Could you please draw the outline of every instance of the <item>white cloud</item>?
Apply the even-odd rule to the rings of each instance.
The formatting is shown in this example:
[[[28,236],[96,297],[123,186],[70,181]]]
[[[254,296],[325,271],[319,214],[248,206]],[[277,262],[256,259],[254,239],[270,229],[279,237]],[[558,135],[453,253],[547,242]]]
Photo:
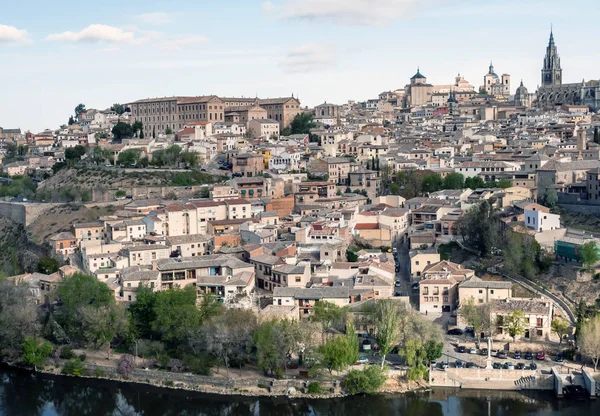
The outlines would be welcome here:
[[[307,72],[326,67],[334,64],[336,52],[334,47],[330,45],[312,43],[308,43],[292,49],[287,53],[282,64],[288,72]]]
[[[69,31],[55,34],[51,34],[46,37],[46,40],[56,40],[76,43],[81,42],[93,43],[108,42],[112,43],[125,42],[133,42],[135,37],[133,32],[128,32],[118,28],[106,25],[98,24],[93,24],[78,32],[73,32]]]
[[[25,44],[31,43],[27,30],[17,28],[13,26],[9,26],[0,24],[0,44],[16,43]]]
[[[261,8],[262,6],[263,11],[269,13],[273,10],[273,3],[270,1],[265,1],[264,3],[263,1]]]
[[[277,14],[282,18],[287,19],[310,20],[320,20],[343,24],[378,25],[387,23],[391,20],[407,16],[418,3],[418,0],[286,0],[279,6],[274,6],[269,2],[268,11],[277,10]],[[262,9],[265,10],[265,2]]]
[[[162,43],[162,48],[170,50],[179,50],[192,46],[200,45],[208,43],[210,39],[208,37],[200,35],[191,35],[189,36],[184,36],[167,40]]]
[[[163,12],[154,12],[150,13],[146,13],[135,16],[136,19],[141,23],[154,26],[162,26],[170,24],[174,21],[173,15],[171,13]]]

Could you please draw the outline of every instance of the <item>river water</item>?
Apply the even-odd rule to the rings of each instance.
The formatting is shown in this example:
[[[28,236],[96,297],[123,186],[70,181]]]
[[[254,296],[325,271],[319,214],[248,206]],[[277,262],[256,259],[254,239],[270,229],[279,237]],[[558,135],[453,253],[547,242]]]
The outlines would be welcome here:
[[[378,415],[427,416],[449,415],[464,416],[492,415],[505,416],[535,415],[600,416],[600,401],[578,401],[556,400],[550,392],[501,392],[436,389],[430,392],[401,395],[357,396],[339,399],[307,400],[293,400],[282,398],[229,397],[155,388],[143,385],[120,383],[110,381],[35,375],[30,373],[8,369],[0,369],[1,387],[0,415],[50,416],[59,415],[83,416],[88,415],[117,415],[122,416],[145,415],[198,415],[223,416],[266,415],[357,416]]]

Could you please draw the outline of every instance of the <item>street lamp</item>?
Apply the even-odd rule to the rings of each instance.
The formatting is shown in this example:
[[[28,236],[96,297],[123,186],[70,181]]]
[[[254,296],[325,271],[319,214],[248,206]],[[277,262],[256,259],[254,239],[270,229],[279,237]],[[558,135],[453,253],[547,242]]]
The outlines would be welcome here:
[[[138,345],[139,339],[134,341],[135,347],[134,364],[136,364],[136,361],[138,353]]]

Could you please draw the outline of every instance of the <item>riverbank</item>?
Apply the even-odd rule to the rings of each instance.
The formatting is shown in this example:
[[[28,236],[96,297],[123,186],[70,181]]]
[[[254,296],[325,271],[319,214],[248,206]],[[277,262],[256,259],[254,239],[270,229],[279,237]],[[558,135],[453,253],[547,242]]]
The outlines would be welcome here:
[[[352,396],[344,390],[340,380],[312,379],[295,379],[253,378],[235,379],[211,376],[202,376],[189,373],[176,373],[159,370],[142,369],[136,368],[129,377],[125,378],[118,373],[117,368],[82,362],[85,370],[81,375],[62,374],[62,363],[38,369],[37,373],[55,377],[81,378],[103,380],[144,385],[155,387],[209,394],[229,396],[262,397],[279,397],[313,399],[328,399]],[[397,372],[390,370],[391,374],[380,393],[393,394],[401,394],[409,392],[422,391],[428,387],[425,382],[402,381]],[[14,365],[4,364],[10,368],[35,373],[33,370]],[[316,384],[321,393],[308,392],[310,384]]]

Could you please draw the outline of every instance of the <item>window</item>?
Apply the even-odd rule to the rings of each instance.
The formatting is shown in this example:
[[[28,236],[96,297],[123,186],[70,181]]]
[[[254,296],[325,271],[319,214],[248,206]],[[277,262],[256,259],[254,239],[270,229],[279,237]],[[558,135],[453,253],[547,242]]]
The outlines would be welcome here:
[[[300,283],[301,281],[301,277],[297,276],[296,278],[295,276],[295,282]]]
[[[443,301],[444,303],[448,303],[448,298],[446,295],[444,298],[443,296]]]
[[[480,298],[479,301],[480,304],[483,304],[484,302],[484,300]]]
[[[482,294],[483,292],[483,291],[481,288],[479,291],[479,294]]]
[[[490,294],[494,294],[494,290],[492,290],[494,289],[490,290]]]

